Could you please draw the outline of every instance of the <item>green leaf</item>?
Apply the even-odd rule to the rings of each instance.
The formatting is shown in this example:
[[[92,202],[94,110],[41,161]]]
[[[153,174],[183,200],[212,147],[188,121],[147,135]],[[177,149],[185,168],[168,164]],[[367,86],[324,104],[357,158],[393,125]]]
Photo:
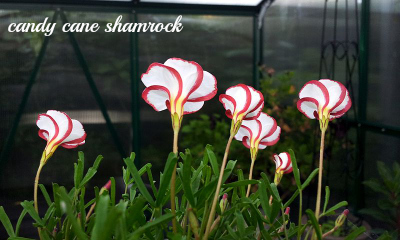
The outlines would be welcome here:
[[[240,237],[244,237],[245,235],[245,227],[246,229],[245,222],[243,216],[240,212],[241,211],[236,210],[235,213],[235,217],[237,221],[237,226],[240,236]]]
[[[352,240],[356,239],[356,237],[362,234],[362,233],[366,231],[365,227],[363,226],[360,227],[355,230],[344,239],[347,240]]]
[[[141,234],[142,234],[146,231],[151,228],[162,224],[171,220],[174,216],[172,213],[168,213],[164,215],[158,218],[157,218],[150,222],[147,222],[147,223],[136,230],[129,239],[131,240],[135,240],[140,238]]]
[[[73,231],[76,235],[78,239],[80,239],[84,240],[88,239],[87,235],[85,234],[77,220],[77,217],[72,208],[73,207],[72,202],[65,189],[66,188],[60,187],[59,190],[60,199],[60,203],[64,209],[66,213],[68,220],[71,225]],[[96,217],[96,220],[98,220],[98,217]]]
[[[75,163],[74,166],[74,184],[75,188],[79,188],[81,182],[83,177],[84,165],[84,153],[81,151],[79,151],[78,154],[78,163]]]
[[[250,184],[258,184],[261,182],[257,180],[250,180],[246,179],[248,180],[242,180],[226,184],[223,184],[222,187],[224,188],[235,187],[244,186],[248,186]]]
[[[110,178],[111,182],[110,194],[111,196],[111,205],[114,206],[115,204],[116,189],[115,178],[113,177]]]
[[[138,188],[141,193],[146,199],[153,207],[156,205],[152,197],[148,191],[141,178],[137,169],[133,163],[135,158],[135,153],[132,153],[130,157],[131,158],[125,158],[124,161],[126,164]]]
[[[289,153],[291,157],[292,167],[295,180],[296,184],[298,188],[299,189],[303,188],[301,186],[300,174],[297,163],[295,155],[292,149],[289,149]]]
[[[2,223],[7,233],[10,237],[14,237],[16,236],[10,220],[7,215],[2,206],[0,206],[0,220]]]
[[[39,225],[44,226],[44,224],[42,220],[39,216],[34,208],[33,203],[34,202],[30,201],[25,200],[25,201],[21,203],[21,205],[28,213]]]
[[[330,195],[330,191],[329,186],[326,186],[325,191],[325,200],[324,204],[323,213],[327,212],[326,211],[327,206],[329,201]]]
[[[108,210],[110,199],[111,198],[107,195],[101,195],[96,205],[95,212],[96,215],[95,222],[94,226],[92,230],[91,237],[93,239],[98,239],[102,238],[103,234],[103,231],[106,226],[107,219],[108,215]]]
[[[239,186],[239,190],[238,188],[240,194],[242,198],[245,197],[246,197],[246,190],[244,186]],[[238,180],[241,181],[245,180],[244,179],[243,171],[242,169],[238,169],[237,172],[238,176]]]
[[[306,180],[302,185],[302,190],[303,190],[307,187],[314,177],[318,174],[319,168],[316,168],[309,176]]]
[[[180,175],[182,182],[183,188],[185,195],[191,206],[196,206],[195,198],[194,198],[191,186],[191,177],[192,169],[191,171],[192,161],[192,157],[189,150],[186,150],[186,156],[184,160],[182,172]]]
[[[281,201],[279,193],[276,185],[274,184],[276,183],[272,183],[270,184],[271,188],[273,197],[279,202]]]
[[[297,189],[292,195],[290,199],[284,204],[283,208],[286,209],[286,207],[288,207],[296,198],[299,194],[299,189]]]
[[[39,184],[39,187],[46,201],[46,202],[48,205],[49,207],[52,203],[52,202],[48,193],[44,185],[43,184]]]
[[[89,168],[85,176],[80,183],[79,187],[77,188],[82,188],[96,173],[100,163],[103,158],[102,154],[101,156],[100,154],[96,159],[92,167]]]
[[[269,198],[266,189],[266,185],[264,181],[262,181],[259,183],[259,187],[258,191],[260,191],[260,198],[261,206],[266,215],[270,215],[271,208],[269,204]]]
[[[211,145],[207,145],[206,148],[206,153],[208,157],[210,163],[213,171],[214,173],[214,175],[218,176],[219,174],[219,168],[217,160],[215,155],[211,148],[213,147]]]
[[[327,215],[329,215],[336,210],[341,207],[346,206],[348,205],[347,201],[343,201],[341,202],[340,202],[329,209],[324,213],[319,216],[321,217]]]
[[[309,209],[307,209],[306,212],[308,216],[311,221],[311,223],[313,227],[315,230],[315,232],[317,236],[318,240],[321,240],[322,238],[322,234],[321,229],[313,211]]]
[[[15,230],[15,235],[18,236],[19,234],[19,232],[22,221],[24,218],[27,212],[24,208],[22,212],[21,213],[21,214],[18,219]]]
[[[176,154],[172,153],[170,153],[168,157],[167,161],[164,168],[163,174],[160,180],[160,184],[155,205],[161,207],[162,202],[163,198],[166,194],[167,189],[170,184],[172,174],[175,166],[177,162],[177,159]]]

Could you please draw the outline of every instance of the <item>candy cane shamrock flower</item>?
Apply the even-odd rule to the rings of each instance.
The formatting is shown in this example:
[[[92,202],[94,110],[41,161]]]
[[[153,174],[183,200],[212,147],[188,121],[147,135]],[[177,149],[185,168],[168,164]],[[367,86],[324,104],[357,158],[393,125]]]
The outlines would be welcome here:
[[[232,119],[231,130],[231,135],[236,135],[237,131],[238,131],[243,120],[252,120],[258,118],[264,105],[264,100],[263,95],[252,87],[242,84],[238,84],[238,85],[231,87],[226,90],[226,94],[221,94],[219,98],[220,101],[223,105],[226,110],[226,116]]]
[[[157,111],[162,111],[167,109],[171,112],[172,124],[174,130],[179,129],[181,125],[183,115],[196,112],[202,108],[204,101],[209,100],[215,96],[217,91],[217,82],[215,77],[207,71],[203,71],[202,67],[194,61],[188,61],[178,58],[169,58],[164,64],[158,63],[152,63],[149,67],[146,73],[141,76],[141,80],[146,87],[142,94],[143,99]]]
[[[311,119],[318,119],[320,124],[321,134],[320,156],[319,163],[319,167],[318,186],[316,206],[315,215],[317,219],[319,218],[321,198],[323,163],[324,142],[325,134],[330,120],[343,116],[350,108],[352,103],[348,91],[342,83],[333,80],[327,79],[322,79],[318,81],[313,80],[306,83],[299,93],[299,99],[297,103],[297,108],[307,117]]]
[[[297,108],[307,117],[311,119],[319,119],[321,130],[326,130],[329,122],[334,119],[343,116],[350,108],[352,103],[348,91],[342,83],[328,79],[322,79],[318,81],[313,80],[306,83],[299,93],[299,99],[297,103]]]
[[[273,159],[276,165],[276,168],[274,181],[275,185],[278,185],[280,182],[283,175],[283,174],[287,174],[292,172],[293,171],[292,166],[291,158],[289,153],[285,152],[283,152],[278,155],[276,154],[273,155]]]
[[[156,63],[151,64],[146,72],[141,77],[142,82],[146,87],[142,94],[143,99],[157,111],[162,111],[167,109],[171,112],[172,126],[174,131],[173,152],[178,155],[178,134],[181,126],[183,115],[193,113],[201,109],[204,104],[204,101],[209,100],[215,96],[217,91],[217,82],[215,77],[207,71],[203,71],[202,67],[194,61],[188,61],[178,58],[170,58],[164,64]],[[171,179],[171,212],[175,216],[175,192],[176,164]],[[173,232],[177,233],[177,225],[176,218],[173,218]]]
[[[275,119],[263,112],[262,111],[258,118],[253,120],[243,120],[243,121],[239,130],[235,136],[235,140],[242,141],[244,146],[250,149],[251,157],[251,163],[249,176],[249,180],[253,179],[252,178],[252,174],[255,160],[259,149],[264,149],[268,146],[271,146],[277,143],[280,137],[281,129],[276,123]],[[250,191],[250,185],[248,185],[247,196],[249,195]]]
[[[39,132],[38,133],[40,137],[47,141],[45,149],[43,152],[42,156],[35,180],[34,193],[34,202],[36,211],[38,212],[37,199],[37,189],[41,170],[48,160],[54,153],[56,149],[60,146],[68,149],[75,148],[85,143],[86,134],[82,125],[79,121],[70,118],[66,113],[58,111],[53,110],[49,110],[46,114],[39,114],[38,119],[36,123],[39,128]]]

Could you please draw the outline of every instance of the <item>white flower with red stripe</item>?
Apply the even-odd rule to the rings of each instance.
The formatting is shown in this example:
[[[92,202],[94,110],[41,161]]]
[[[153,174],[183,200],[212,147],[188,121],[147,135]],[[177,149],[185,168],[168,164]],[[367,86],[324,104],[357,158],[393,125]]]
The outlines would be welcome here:
[[[252,87],[242,84],[237,85],[227,89],[225,94],[221,94],[219,98],[220,101],[223,105],[226,110],[226,115],[232,119],[232,124],[231,133],[236,134],[243,120],[252,120],[258,118],[264,105],[264,100],[263,95]]]
[[[70,149],[70,148],[74,148],[85,143],[86,134],[81,123],[75,119],[71,119],[66,113],[58,111],[53,110],[49,110],[46,114],[39,114],[36,124],[40,128],[39,133],[40,137],[47,141],[47,144],[44,152],[43,161],[47,161],[52,155],[59,145],[60,146]]]
[[[352,103],[348,91],[342,83],[333,80],[327,79],[322,79],[318,81],[313,80],[306,83],[299,93],[299,100],[297,103],[297,108],[306,116],[311,119],[318,119],[322,123],[321,128],[326,128],[329,121],[342,116],[350,109]]]
[[[274,182],[277,186],[278,185],[283,175],[283,174],[287,174],[292,172],[293,171],[292,166],[291,158],[289,153],[285,152],[283,152],[278,155],[276,154],[273,155],[273,159],[276,165],[276,169]]]
[[[146,73],[142,74],[141,79],[146,87],[142,94],[143,99],[157,111],[161,111],[168,109],[171,113],[173,121],[173,127],[180,127],[181,120],[183,115],[193,113],[201,109],[204,104],[204,101],[209,100],[215,96],[217,91],[217,82],[215,77],[207,71],[203,71],[202,67],[194,61],[188,61],[178,58],[169,58],[164,64],[154,63],[150,65]]]
[[[267,114],[262,111],[258,118],[253,120],[244,120],[238,132],[235,136],[235,139],[243,142],[244,146],[250,149],[251,155],[252,160],[255,160],[259,148],[260,149],[264,149],[268,146],[274,145],[278,142],[281,132],[281,128],[277,125],[276,120]]]

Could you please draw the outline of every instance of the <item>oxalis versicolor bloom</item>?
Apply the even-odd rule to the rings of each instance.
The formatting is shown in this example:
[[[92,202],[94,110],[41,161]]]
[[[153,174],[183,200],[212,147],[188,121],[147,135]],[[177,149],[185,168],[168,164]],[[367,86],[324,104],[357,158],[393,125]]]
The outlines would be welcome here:
[[[258,118],[264,105],[264,100],[263,95],[252,87],[242,84],[238,84],[227,89],[225,94],[221,94],[219,98],[220,101],[223,105],[226,110],[226,116],[232,119],[231,134],[236,135],[241,125],[243,120],[252,120]]]
[[[42,156],[42,161],[46,162],[52,155],[59,146],[70,149],[70,148],[74,148],[85,143],[86,134],[81,123],[75,119],[71,119],[66,113],[58,111],[52,110],[48,110],[46,114],[39,114],[38,119],[36,123],[40,129],[38,134],[42,138],[48,142]]]
[[[238,132],[235,136],[235,140],[242,141],[244,146],[250,149],[251,155],[251,159],[254,161],[257,155],[258,149],[264,149],[268,146],[271,146],[277,143],[280,137],[281,129],[277,124],[275,119],[263,112],[261,112],[258,118],[253,120],[243,120],[242,124]]]
[[[327,79],[322,79],[318,81],[313,80],[306,83],[299,93],[299,99],[297,103],[297,108],[307,117],[311,119],[317,119],[320,121],[321,129],[326,129],[329,121],[342,116],[350,109],[351,105],[351,99],[348,91],[342,83],[333,80]]]
[[[278,185],[283,175],[283,174],[287,174],[292,172],[292,164],[290,154],[286,152],[283,152],[278,155],[276,154],[273,155],[273,159],[276,165],[276,169],[274,181],[275,184]]]
[[[204,105],[204,101],[209,100],[214,97],[217,92],[217,82],[215,77],[207,71],[203,71],[202,67],[194,61],[188,61],[178,58],[169,58],[164,64],[156,63],[152,63],[149,67],[146,73],[142,74],[141,79],[146,88],[142,94],[143,99],[157,111],[161,111],[168,109],[171,113],[172,120],[174,129],[179,129],[180,127],[183,115],[196,112]]]

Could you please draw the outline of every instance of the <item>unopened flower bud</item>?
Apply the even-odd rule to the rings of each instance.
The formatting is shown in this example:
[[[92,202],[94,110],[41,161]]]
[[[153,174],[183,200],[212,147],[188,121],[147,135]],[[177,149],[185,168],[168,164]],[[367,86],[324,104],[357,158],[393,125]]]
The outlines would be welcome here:
[[[226,208],[228,201],[228,195],[229,194],[225,193],[222,198],[220,202],[220,206],[221,212],[222,214]]]
[[[110,180],[101,188],[108,190],[110,189],[111,185],[111,180]]]
[[[287,207],[284,214],[287,215],[291,214],[290,213],[290,207]]]
[[[335,227],[338,228],[342,226],[345,220],[346,219],[349,212],[349,210],[347,209],[345,209],[342,214],[339,215],[335,222]]]

